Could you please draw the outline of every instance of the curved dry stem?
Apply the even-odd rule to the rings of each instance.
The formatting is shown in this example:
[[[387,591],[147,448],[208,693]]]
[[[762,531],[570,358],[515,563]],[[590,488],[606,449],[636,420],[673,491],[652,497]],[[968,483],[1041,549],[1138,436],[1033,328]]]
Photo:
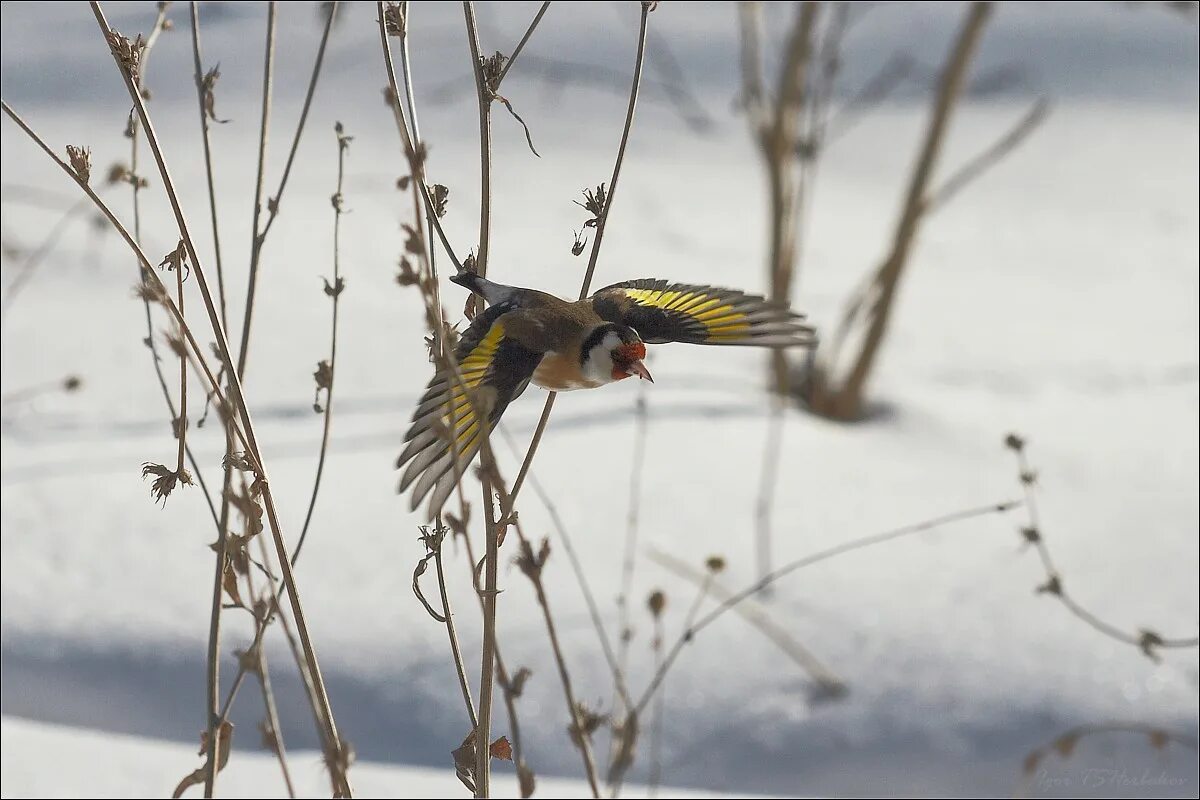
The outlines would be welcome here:
[[[519,42],[507,60],[495,82],[493,90],[498,91],[501,84],[520,54],[550,6],[552,0],[545,0],[541,6]]]
[[[337,123],[336,130],[338,153],[338,164],[336,190],[332,204],[334,211],[333,242],[333,284],[326,283],[325,293],[331,296],[332,304],[329,367],[329,382],[326,391],[323,418],[322,436],[314,481],[303,525],[291,558],[293,566],[297,561],[310,527],[319,493],[329,445],[337,370],[337,349],[339,309],[339,302],[344,286],[340,268],[340,237],[345,167],[345,157],[351,137],[344,135],[341,123]]]
[[[1075,599],[1066,589],[1063,575],[1053,558],[1046,542],[1039,514],[1036,493],[1037,474],[1030,465],[1026,452],[1026,441],[1015,434],[1009,434],[1005,445],[1014,452],[1018,468],[1018,478],[1024,493],[1028,524],[1021,531],[1025,542],[1034,545],[1047,580],[1037,589],[1038,593],[1051,596],[1059,600],[1071,613],[1090,627],[1113,640],[1138,647],[1149,659],[1158,661],[1158,649],[1190,649],[1200,645],[1200,636],[1186,637],[1165,637],[1149,627],[1131,632],[1101,618]]]
[[[587,266],[578,299],[586,298],[591,286],[610,212],[615,195],[635,115],[642,78],[646,47],[649,14],[657,4],[644,0],[641,4],[641,13],[638,43],[632,82],[624,125],[612,174],[608,186],[608,196],[602,213],[598,219]],[[516,480],[513,485],[512,498],[514,502],[521,489],[546,427],[557,393],[549,392],[533,438],[523,460]]]
[[[712,610],[686,629],[683,636],[675,642],[660,668],[655,673],[650,683],[639,699],[636,708],[640,714],[659,687],[685,644],[693,640],[694,636],[737,605],[769,585],[790,574],[803,568],[844,554],[968,519],[1006,512],[1019,505],[1019,501],[1007,501],[955,512],[879,533],[855,539],[817,552],[791,562],[773,571],[742,590],[725,599]]]
[[[222,322],[228,329],[227,308],[221,247],[219,229],[209,121],[206,105],[200,36],[200,28],[198,3],[193,0],[190,4],[191,34],[193,49],[193,61],[200,119],[211,223],[214,246],[215,265]]]

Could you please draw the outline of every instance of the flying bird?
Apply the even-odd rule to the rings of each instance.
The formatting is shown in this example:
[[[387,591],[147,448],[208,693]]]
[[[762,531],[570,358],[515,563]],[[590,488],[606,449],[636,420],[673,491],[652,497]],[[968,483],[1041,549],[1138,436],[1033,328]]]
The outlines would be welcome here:
[[[654,382],[644,362],[647,344],[677,343],[778,348],[814,346],[816,339],[813,329],[785,305],[736,290],[650,279],[632,280],[602,288],[586,299],[570,302],[540,291],[498,284],[470,272],[461,272],[450,280],[482,297],[489,305],[460,337],[455,353],[459,376],[442,367],[430,382],[414,414],[396,468],[406,467],[398,487],[401,493],[411,488],[411,507],[414,511],[430,491],[429,517],[437,514],[481,447],[482,440],[529,383],[557,392],[595,388],[634,376]]]

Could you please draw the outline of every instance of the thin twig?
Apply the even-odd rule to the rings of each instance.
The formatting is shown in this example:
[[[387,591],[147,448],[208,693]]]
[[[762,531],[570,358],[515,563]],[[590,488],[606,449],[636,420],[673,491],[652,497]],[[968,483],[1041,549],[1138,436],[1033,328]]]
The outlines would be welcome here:
[[[536,554],[529,540],[525,535],[518,515],[514,513],[513,498],[506,490],[493,460],[489,459],[483,465],[485,484],[499,495],[501,508],[506,509],[505,524],[515,527],[519,541],[519,554],[516,563],[533,585],[550,641],[572,724],[573,737],[581,753],[587,778],[594,797],[600,798],[600,791],[589,733],[582,717],[580,704],[576,700],[570,675],[542,580],[542,572],[549,553],[549,541],[544,541],[540,550]]]
[[[587,297],[598,261],[598,257],[618,183],[635,115],[643,71],[646,47],[649,14],[657,4],[648,0],[642,0],[638,42],[633,77],[624,125],[612,174],[607,189],[607,198],[602,213],[598,218],[588,263],[579,295],[579,300]],[[514,503],[519,494],[539,445],[555,401],[558,392],[550,392],[547,397],[537,427],[512,488],[511,496]]]
[[[987,148],[965,163],[940,186],[931,193],[925,201],[925,213],[934,213],[946,204],[960,191],[996,164],[1017,147],[1045,120],[1050,108],[1050,104],[1046,97],[1036,99],[1030,108],[1006,133]]]
[[[276,2],[268,2],[267,30],[264,55],[263,82],[254,198],[252,210],[250,258],[242,331],[240,338],[237,372],[238,379],[244,379],[256,293],[262,238],[260,234],[260,218],[262,213],[266,164],[272,106],[276,21]]]
[[[324,291],[332,300],[330,355],[328,362],[328,383],[325,387],[325,402],[323,408],[323,419],[322,436],[316,472],[304,522],[291,558],[293,565],[297,560],[309,530],[321,484],[329,444],[333,409],[334,392],[337,370],[337,350],[339,301],[345,285],[340,271],[340,231],[344,200],[343,191],[345,156],[352,138],[346,135],[340,122],[335,127],[338,151],[338,164],[336,190],[331,199],[334,215],[333,238],[333,283],[326,282]]]
[[[603,618],[572,540],[555,503],[533,473],[528,473],[528,480],[534,492],[547,511],[559,539],[562,543],[586,604],[591,622],[599,640],[604,657],[620,699],[627,707],[632,706],[632,699],[628,691],[625,673],[621,668],[610,638],[604,625]],[[520,454],[515,441],[506,428],[499,426],[500,430],[514,455]]]
[[[661,668],[657,671],[636,705],[636,709],[641,712],[652,697],[678,656],[684,645],[689,642],[701,631],[725,613],[770,584],[800,569],[847,553],[933,529],[951,523],[1008,511],[1020,504],[1019,501],[1007,501],[951,513],[887,531],[855,539],[817,552],[791,562],[762,577],[745,589],[730,596],[688,628],[669,652]]]
[[[261,255],[267,236],[279,213],[284,193],[304,130],[321,72],[327,44],[337,13],[339,2],[331,3],[315,59],[301,112],[277,190],[267,200],[267,219],[260,229],[266,149],[269,136],[274,57],[275,3],[269,3],[268,40],[264,71],[263,105],[259,145],[259,158],[255,194],[248,290],[238,362],[239,379],[244,375],[245,370]]]
[[[476,797],[490,797],[490,750],[496,638],[498,551],[495,504],[489,477],[485,474],[481,481],[485,519],[485,576],[480,687],[477,725],[475,730],[476,762]],[[478,245],[476,255],[476,271],[481,276],[486,276],[489,260],[492,192],[491,187],[491,92],[484,74],[484,67],[473,3],[468,0],[464,0],[463,5],[467,36],[477,90],[480,145],[480,217]],[[490,456],[490,448],[484,447],[484,457]]]
[[[209,107],[206,99],[205,74],[202,64],[198,3],[193,1],[190,5],[190,11],[194,73],[200,118],[211,223],[214,246],[215,265],[222,322],[228,328],[227,310],[223,264],[218,221],[217,206],[209,121]],[[212,86],[207,86],[207,92],[215,91]],[[214,69],[214,82],[216,73]]]
[[[1047,544],[1039,516],[1036,493],[1037,474],[1030,465],[1026,452],[1026,440],[1015,434],[1009,434],[1004,444],[1014,452],[1018,468],[1018,478],[1024,493],[1028,524],[1021,529],[1023,542],[1034,545],[1047,580],[1036,589],[1038,593],[1057,598],[1072,614],[1097,631],[1114,640],[1138,647],[1151,660],[1158,661],[1158,650],[1163,648],[1180,649],[1196,648],[1200,643],[1200,636],[1171,638],[1163,636],[1153,629],[1143,628],[1130,632],[1101,618],[1079,602],[1067,591],[1062,573],[1053,559]]]
[[[635,411],[635,427],[633,449],[633,461],[630,473],[629,502],[619,593],[616,599],[618,614],[619,652],[616,674],[622,676],[627,672],[628,659],[633,633],[630,621],[629,605],[636,559],[638,551],[639,517],[641,501],[641,488],[645,458],[648,421],[648,400],[644,386],[639,383]],[[618,681],[614,678],[613,716],[618,719],[625,711],[625,703],[617,687]],[[618,737],[614,736],[610,743],[610,766],[620,751]]]
[[[769,616],[764,606],[750,597],[733,606],[734,610],[781,650],[813,679],[819,692],[824,696],[835,696],[845,693],[845,684],[834,672]],[[728,600],[734,594],[714,578],[711,564],[703,572],[684,561],[662,550],[651,548],[648,553],[652,561],[699,587],[708,584],[707,593],[721,600]]]
[[[270,749],[274,752],[280,765],[282,775],[289,797],[295,798],[295,791],[287,760],[286,752],[270,675],[266,652],[262,638],[258,637],[254,646],[242,655],[242,659],[252,662],[259,681],[266,716],[264,723],[264,737],[269,736]],[[259,608],[259,598],[251,571],[245,575],[253,608]]]
[[[541,6],[519,42],[507,60],[495,82],[492,90],[497,91],[504,79],[522,51],[524,47],[550,6],[550,0],[545,0]]]

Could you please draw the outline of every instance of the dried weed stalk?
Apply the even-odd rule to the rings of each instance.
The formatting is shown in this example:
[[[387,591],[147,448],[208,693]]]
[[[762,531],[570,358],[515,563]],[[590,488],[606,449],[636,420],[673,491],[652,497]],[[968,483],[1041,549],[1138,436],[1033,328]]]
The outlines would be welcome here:
[[[1159,650],[1196,648],[1200,643],[1200,636],[1184,637],[1166,637],[1149,627],[1128,631],[1101,618],[1080,603],[1066,588],[1062,573],[1053,558],[1045,540],[1045,534],[1039,516],[1036,492],[1038,474],[1028,462],[1026,438],[1011,432],[1005,439],[1005,447],[1014,453],[1018,469],[1018,479],[1024,493],[1027,522],[1020,530],[1022,541],[1025,545],[1032,545],[1037,553],[1045,574],[1045,581],[1036,588],[1036,593],[1058,599],[1075,616],[1092,628],[1114,640],[1137,647],[1147,658],[1156,662],[1160,659]]]

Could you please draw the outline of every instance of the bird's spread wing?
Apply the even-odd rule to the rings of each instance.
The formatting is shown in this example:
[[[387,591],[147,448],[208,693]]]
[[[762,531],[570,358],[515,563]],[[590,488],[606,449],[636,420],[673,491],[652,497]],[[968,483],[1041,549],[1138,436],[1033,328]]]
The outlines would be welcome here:
[[[515,308],[512,304],[502,303],[490,307],[477,317],[460,339],[455,353],[462,379],[445,370],[438,371],[421,399],[405,438],[406,446],[397,463],[397,468],[407,465],[400,482],[400,493],[412,486],[411,507],[415,510],[423,498],[433,490],[428,510],[431,518],[438,512],[482,445],[482,440],[496,423],[509,403],[525,389],[543,354],[507,335],[506,315]],[[486,431],[480,421],[486,420]]]
[[[777,347],[812,346],[817,341],[813,329],[804,322],[804,318],[784,305],[735,290],[705,286],[673,283],[655,279],[640,279],[617,284],[598,290],[591,298],[595,312],[605,320],[622,323],[634,328],[646,343],[681,342],[699,344]]]

